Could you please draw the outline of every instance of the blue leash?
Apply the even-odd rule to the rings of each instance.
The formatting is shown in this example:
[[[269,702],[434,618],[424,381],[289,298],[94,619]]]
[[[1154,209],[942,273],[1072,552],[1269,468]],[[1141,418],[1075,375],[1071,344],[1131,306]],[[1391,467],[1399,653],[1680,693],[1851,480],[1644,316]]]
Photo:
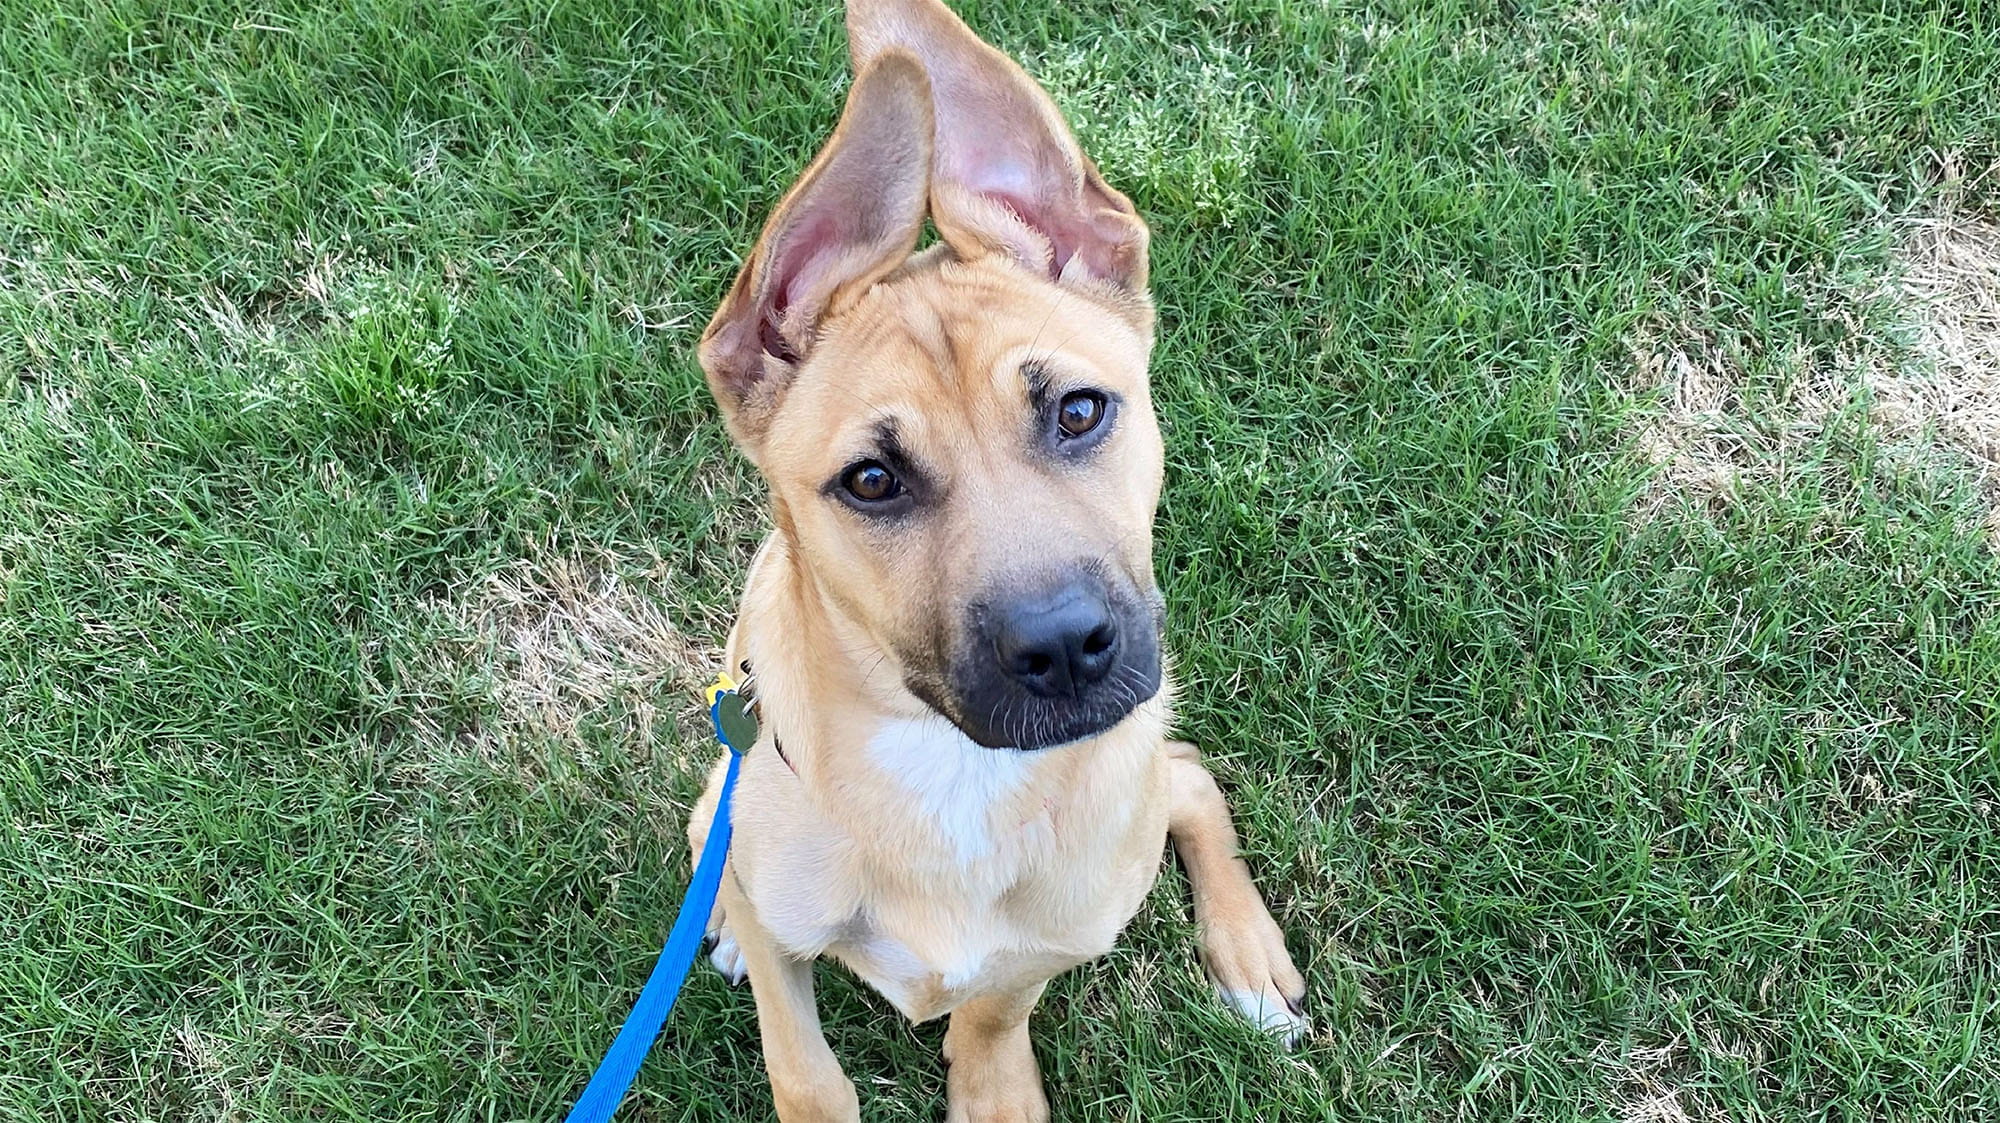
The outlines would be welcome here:
[[[735,683],[724,674],[709,689],[710,713],[718,738],[729,751],[725,776],[704,848],[669,936],[635,1004],[599,1066],[567,1116],[564,1123],[607,1123],[622,1101],[672,1009],[703,940],[718,892],[732,830],[730,808],[743,749],[732,742],[730,732],[747,742],[754,740],[754,723],[743,725],[748,719]],[[725,716],[735,728],[725,732]]]

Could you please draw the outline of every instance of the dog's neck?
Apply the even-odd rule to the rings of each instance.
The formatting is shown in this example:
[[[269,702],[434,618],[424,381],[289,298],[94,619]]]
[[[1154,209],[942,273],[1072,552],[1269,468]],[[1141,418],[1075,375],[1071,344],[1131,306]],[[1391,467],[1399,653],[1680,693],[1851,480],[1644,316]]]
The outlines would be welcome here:
[[[762,713],[784,742],[787,759],[803,778],[814,779],[818,744],[830,736],[862,734],[885,721],[926,719],[937,715],[903,685],[896,658],[819,592],[804,557],[782,529],[772,537],[751,578],[767,585],[766,595],[755,599],[757,609],[744,617],[739,657],[752,663]]]

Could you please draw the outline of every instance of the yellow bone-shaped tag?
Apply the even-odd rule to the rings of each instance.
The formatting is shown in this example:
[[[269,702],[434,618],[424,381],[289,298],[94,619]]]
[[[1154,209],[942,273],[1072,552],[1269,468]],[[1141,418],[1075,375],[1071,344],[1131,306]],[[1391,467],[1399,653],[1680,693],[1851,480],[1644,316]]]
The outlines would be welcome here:
[[[704,698],[707,705],[713,707],[716,703],[718,697],[723,693],[736,691],[738,687],[736,681],[725,671],[718,673],[714,681],[704,688]]]

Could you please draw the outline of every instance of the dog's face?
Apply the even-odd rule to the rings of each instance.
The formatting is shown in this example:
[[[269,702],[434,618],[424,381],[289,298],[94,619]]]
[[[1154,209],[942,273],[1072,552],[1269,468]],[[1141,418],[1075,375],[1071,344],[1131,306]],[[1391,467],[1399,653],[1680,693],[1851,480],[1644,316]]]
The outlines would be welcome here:
[[[934,0],[854,0],[848,16],[858,76],[836,135],[782,203],[703,340],[702,361],[735,437],[770,482],[775,517],[819,598],[832,607],[855,657],[876,661],[870,681],[889,680],[985,746],[1039,748],[1084,738],[1113,726],[1160,689],[1160,604],[1151,569],[1151,522],[1162,479],[1162,447],[1147,388],[1153,313],[1145,293],[1145,229],[1126,200],[1099,180],[1044,93]],[[937,224],[942,244],[912,257],[925,215]]]
[[[1077,739],[1113,725],[1159,686],[1157,599],[1151,575],[1150,523],[1161,480],[1161,443],[1146,387],[1147,339],[1133,322],[1006,264],[939,265],[877,286],[824,335],[771,421],[759,456],[790,532],[803,547],[819,589],[886,650],[906,687],[981,744],[1032,747]]]

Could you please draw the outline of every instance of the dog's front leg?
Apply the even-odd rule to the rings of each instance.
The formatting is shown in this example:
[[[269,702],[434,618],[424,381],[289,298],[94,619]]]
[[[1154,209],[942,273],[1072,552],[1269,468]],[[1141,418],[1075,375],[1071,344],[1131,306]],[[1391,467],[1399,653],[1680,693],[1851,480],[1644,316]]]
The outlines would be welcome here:
[[[1226,801],[1193,744],[1172,741],[1166,746],[1171,798],[1169,833],[1186,869],[1191,884],[1204,961],[1221,996],[1242,1016],[1290,1046],[1303,1034],[1307,1025],[1302,1008],[1306,984],[1289,957],[1282,933],[1271,916],[1245,864],[1238,855],[1238,840]]]
[[[859,1108],[855,1087],[843,1072],[824,1037],[815,1002],[811,962],[786,955],[770,937],[747,898],[729,878],[723,883],[723,908],[748,973],[757,1010],[761,1040],[778,1118],[784,1123],[859,1123]]]
[[[1045,982],[1027,988],[984,995],[961,1004],[951,1013],[943,1047],[948,1066],[948,1123],[1044,1123],[1050,1115],[1028,1033],[1028,1017],[1041,996]]]

